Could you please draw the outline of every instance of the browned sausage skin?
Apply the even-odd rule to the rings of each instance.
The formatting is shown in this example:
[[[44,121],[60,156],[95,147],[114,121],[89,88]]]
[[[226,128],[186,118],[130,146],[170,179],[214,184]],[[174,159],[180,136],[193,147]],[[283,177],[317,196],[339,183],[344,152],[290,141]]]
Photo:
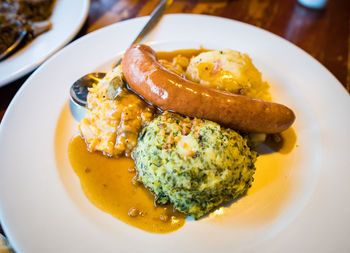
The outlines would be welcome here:
[[[205,87],[201,85],[185,79],[167,70],[157,62],[156,55],[152,48],[146,45],[141,44],[137,44],[130,47],[123,56],[122,67],[124,75],[131,89],[132,89],[147,101],[163,110],[170,110],[188,116],[208,119],[234,129],[241,130],[247,132],[278,133],[290,127],[295,120],[295,116],[292,110],[285,106],[280,104],[249,98],[241,95],[237,95]]]

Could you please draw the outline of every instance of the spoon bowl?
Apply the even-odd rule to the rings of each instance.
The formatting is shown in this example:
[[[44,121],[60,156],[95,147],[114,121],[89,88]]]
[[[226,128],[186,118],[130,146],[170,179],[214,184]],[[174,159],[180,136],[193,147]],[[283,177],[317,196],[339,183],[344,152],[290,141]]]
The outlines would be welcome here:
[[[92,88],[94,84],[97,84],[105,77],[106,73],[102,72],[93,72],[95,73],[90,73],[86,75],[85,75],[73,83],[73,84],[70,89],[70,95],[73,101],[79,105],[85,107],[86,107],[87,103],[88,88]]]

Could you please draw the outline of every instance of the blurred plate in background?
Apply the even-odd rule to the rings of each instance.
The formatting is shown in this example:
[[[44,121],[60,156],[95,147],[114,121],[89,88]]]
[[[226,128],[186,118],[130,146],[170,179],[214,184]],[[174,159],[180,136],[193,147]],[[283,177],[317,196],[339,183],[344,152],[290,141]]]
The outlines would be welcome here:
[[[56,0],[53,12],[50,18],[52,25],[52,29],[40,35],[39,36],[9,57],[0,62],[0,87],[5,85],[19,78],[33,70],[58,50],[71,41],[81,28],[88,14],[90,2],[89,0]]]

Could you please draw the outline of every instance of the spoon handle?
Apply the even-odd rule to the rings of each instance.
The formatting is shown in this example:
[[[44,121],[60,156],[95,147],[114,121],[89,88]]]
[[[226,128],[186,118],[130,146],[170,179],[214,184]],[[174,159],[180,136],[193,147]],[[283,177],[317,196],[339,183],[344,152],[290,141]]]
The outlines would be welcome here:
[[[173,0],[161,0],[161,1],[152,13],[151,12],[150,18],[143,28],[131,44],[132,45],[137,43],[141,43],[149,34],[157,24],[161,18],[164,12],[167,8],[169,6],[172,4]],[[113,67],[114,68],[118,66],[121,63],[122,59],[121,57],[115,64]]]
[[[167,0],[161,0],[161,1],[153,12],[151,13],[150,18],[146,24],[132,43],[131,45],[138,43],[141,43],[153,29],[156,25],[158,23],[167,7],[172,3],[172,0],[171,1]]]

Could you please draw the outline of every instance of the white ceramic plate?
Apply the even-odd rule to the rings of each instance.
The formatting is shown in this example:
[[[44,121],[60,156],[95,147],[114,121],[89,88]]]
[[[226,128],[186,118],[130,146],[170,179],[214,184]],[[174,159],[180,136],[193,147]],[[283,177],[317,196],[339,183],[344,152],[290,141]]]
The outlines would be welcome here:
[[[52,29],[47,32],[42,34],[36,38],[34,40],[6,59],[0,62],[0,87],[19,78],[33,70],[71,40],[78,32],[81,28],[88,14],[90,1],[88,0],[57,0],[55,6],[54,10],[50,19],[52,23]]]
[[[182,14],[166,16],[151,36],[149,42],[156,50],[170,50],[203,46],[209,48],[232,48],[249,54],[263,74],[264,79],[270,82],[274,100],[290,106],[295,112],[297,118],[293,127],[297,135],[297,146],[288,154],[274,154],[260,157],[262,161],[270,159],[278,165],[273,177],[262,182],[257,179],[270,173],[271,168],[258,163],[257,178],[247,196],[199,221],[188,221],[182,229],[170,234],[152,234],[127,225],[98,209],[87,200],[82,191],[78,180],[69,164],[67,154],[68,141],[77,131],[77,123],[70,114],[68,91],[71,84],[82,75],[98,70],[108,70],[114,58],[125,50],[146,21],[146,17],[118,23],[87,35],[69,45],[41,66],[26,82],[15,97],[5,114],[0,130],[0,218],[10,241],[18,252],[243,252],[349,252],[350,216],[349,153],[348,155],[350,120],[348,110],[350,106],[350,97],[338,81],[321,65],[303,51],[279,37],[255,27],[231,20],[207,16]]]

